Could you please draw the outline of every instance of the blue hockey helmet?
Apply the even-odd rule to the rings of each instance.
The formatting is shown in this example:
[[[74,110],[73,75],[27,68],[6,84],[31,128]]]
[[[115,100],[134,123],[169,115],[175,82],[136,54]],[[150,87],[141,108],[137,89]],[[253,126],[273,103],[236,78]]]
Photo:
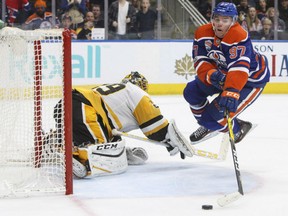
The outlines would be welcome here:
[[[232,17],[233,21],[236,21],[238,18],[238,14],[237,9],[234,3],[226,2],[219,2],[221,3],[217,4],[215,8],[213,10],[212,17],[213,19],[215,15],[226,16]]]

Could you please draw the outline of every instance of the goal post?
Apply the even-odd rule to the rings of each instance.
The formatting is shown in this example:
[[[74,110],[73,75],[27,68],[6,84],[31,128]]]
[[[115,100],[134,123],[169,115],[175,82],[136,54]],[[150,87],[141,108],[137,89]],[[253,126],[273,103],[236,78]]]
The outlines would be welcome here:
[[[50,194],[73,194],[72,154],[72,87],[71,64],[71,42],[70,31],[65,29],[24,31],[16,28],[6,27],[0,30],[0,117],[1,121],[0,126],[0,197],[23,196]],[[54,107],[60,100],[61,106],[60,115],[54,116]],[[61,122],[57,127],[55,122]]]
[[[64,89],[63,87],[64,97],[65,111],[66,115],[64,115],[64,122],[65,134],[66,134],[65,138],[66,146],[67,146],[65,151],[66,165],[65,175],[66,179],[66,195],[72,194],[73,192],[73,178],[72,155],[72,65],[71,67],[72,62],[71,58],[72,54],[71,41],[71,35],[70,31],[66,30],[63,34],[64,42],[65,46],[64,47],[66,48],[63,56],[64,64],[63,63],[65,70],[63,72],[67,74],[64,77]]]

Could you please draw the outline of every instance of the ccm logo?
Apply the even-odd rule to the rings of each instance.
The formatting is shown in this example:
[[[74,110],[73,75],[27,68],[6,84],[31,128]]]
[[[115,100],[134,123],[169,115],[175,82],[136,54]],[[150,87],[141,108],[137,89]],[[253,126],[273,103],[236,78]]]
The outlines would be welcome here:
[[[240,96],[239,93],[231,92],[225,92],[225,96],[232,97],[238,99],[239,99]]]
[[[119,144],[105,144],[103,145],[95,145],[98,147],[95,149],[99,150],[110,149],[116,149],[118,145]]]

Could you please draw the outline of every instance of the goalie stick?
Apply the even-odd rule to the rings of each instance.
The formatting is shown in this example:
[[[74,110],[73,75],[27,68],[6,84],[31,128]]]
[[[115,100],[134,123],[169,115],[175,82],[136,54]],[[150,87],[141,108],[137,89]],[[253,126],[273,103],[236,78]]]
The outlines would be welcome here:
[[[218,205],[222,207],[223,207],[237,200],[242,196],[244,195],[242,183],[241,179],[241,175],[239,167],[238,159],[235,144],[234,139],[234,135],[232,125],[232,120],[229,116],[229,114],[227,110],[226,115],[229,133],[229,138],[231,146],[231,149],[234,166],[236,178],[237,179],[238,191],[225,195],[217,200]]]
[[[217,160],[225,160],[227,155],[227,152],[229,148],[229,138],[226,133],[225,135],[224,133],[220,148],[218,153],[215,153],[203,150],[198,149],[191,145],[192,150],[193,148],[194,155],[201,157]],[[161,145],[167,147],[168,147],[168,145],[164,143],[158,141],[152,140],[148,138],[136,135],[130,134],[113,129],[112,131],[113,135],[117,135],[124,136],[130,138],[147,142],[153,143],[157,145]]]

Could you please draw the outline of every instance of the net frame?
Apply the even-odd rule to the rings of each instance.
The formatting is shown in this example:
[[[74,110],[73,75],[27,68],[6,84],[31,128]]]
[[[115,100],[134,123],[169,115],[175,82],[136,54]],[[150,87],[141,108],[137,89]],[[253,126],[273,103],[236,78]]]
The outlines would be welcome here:
[[[71,54],[71,40],[70,31],[67,29],[62,30],[58,29],[57,32],[62,39],[63,43],[62,49],[63,57],[63,85],[60,87],[63,92],[63,127],[63,133],[64,157],[63,161],[65,164],[65,176],[64,185],[65,189],[64,193],[68,195],[73,193],[73,184],[72,161],[72,95]],[[42,69],[43,61],[42,57],[43,53],[42,46],[42,40],[43,36],[47,35],[49,31],[56,31],[56,30],[39,30],[35,31],[28,31],[23,35],[30,36],[35,39],[33,43],[34,51],[34,64],[33,68],[34,73],[33,77],[34,89],[33,88],[34,112],[34,168],[39,170],[42,166],[43,141],[42,126],[42,109],[43,97],[42,95],[44,90],[42,85],[43,73]],[[33,189],[26,189],[25,187],[19,191],[11,193],[6,191],[2,192],[0,187],[0,197],[17,196],[37,195],[48,194],[61,193],[64,191],[47,191],[43,190],[33,191]],[[7,28],[9,30],[3,29],[5,32],[1,31],[0,36],[18,35],[23,36],[22,30],[11,29]],[[14,164],[11,168],[11,175],[17,171],[17,165]],[[25,162],[20,160],[18,160],[18,164]],[[9,189],[10,184],[5,182],[5,183]],[[16,171],[13,171],[14,167]]]

